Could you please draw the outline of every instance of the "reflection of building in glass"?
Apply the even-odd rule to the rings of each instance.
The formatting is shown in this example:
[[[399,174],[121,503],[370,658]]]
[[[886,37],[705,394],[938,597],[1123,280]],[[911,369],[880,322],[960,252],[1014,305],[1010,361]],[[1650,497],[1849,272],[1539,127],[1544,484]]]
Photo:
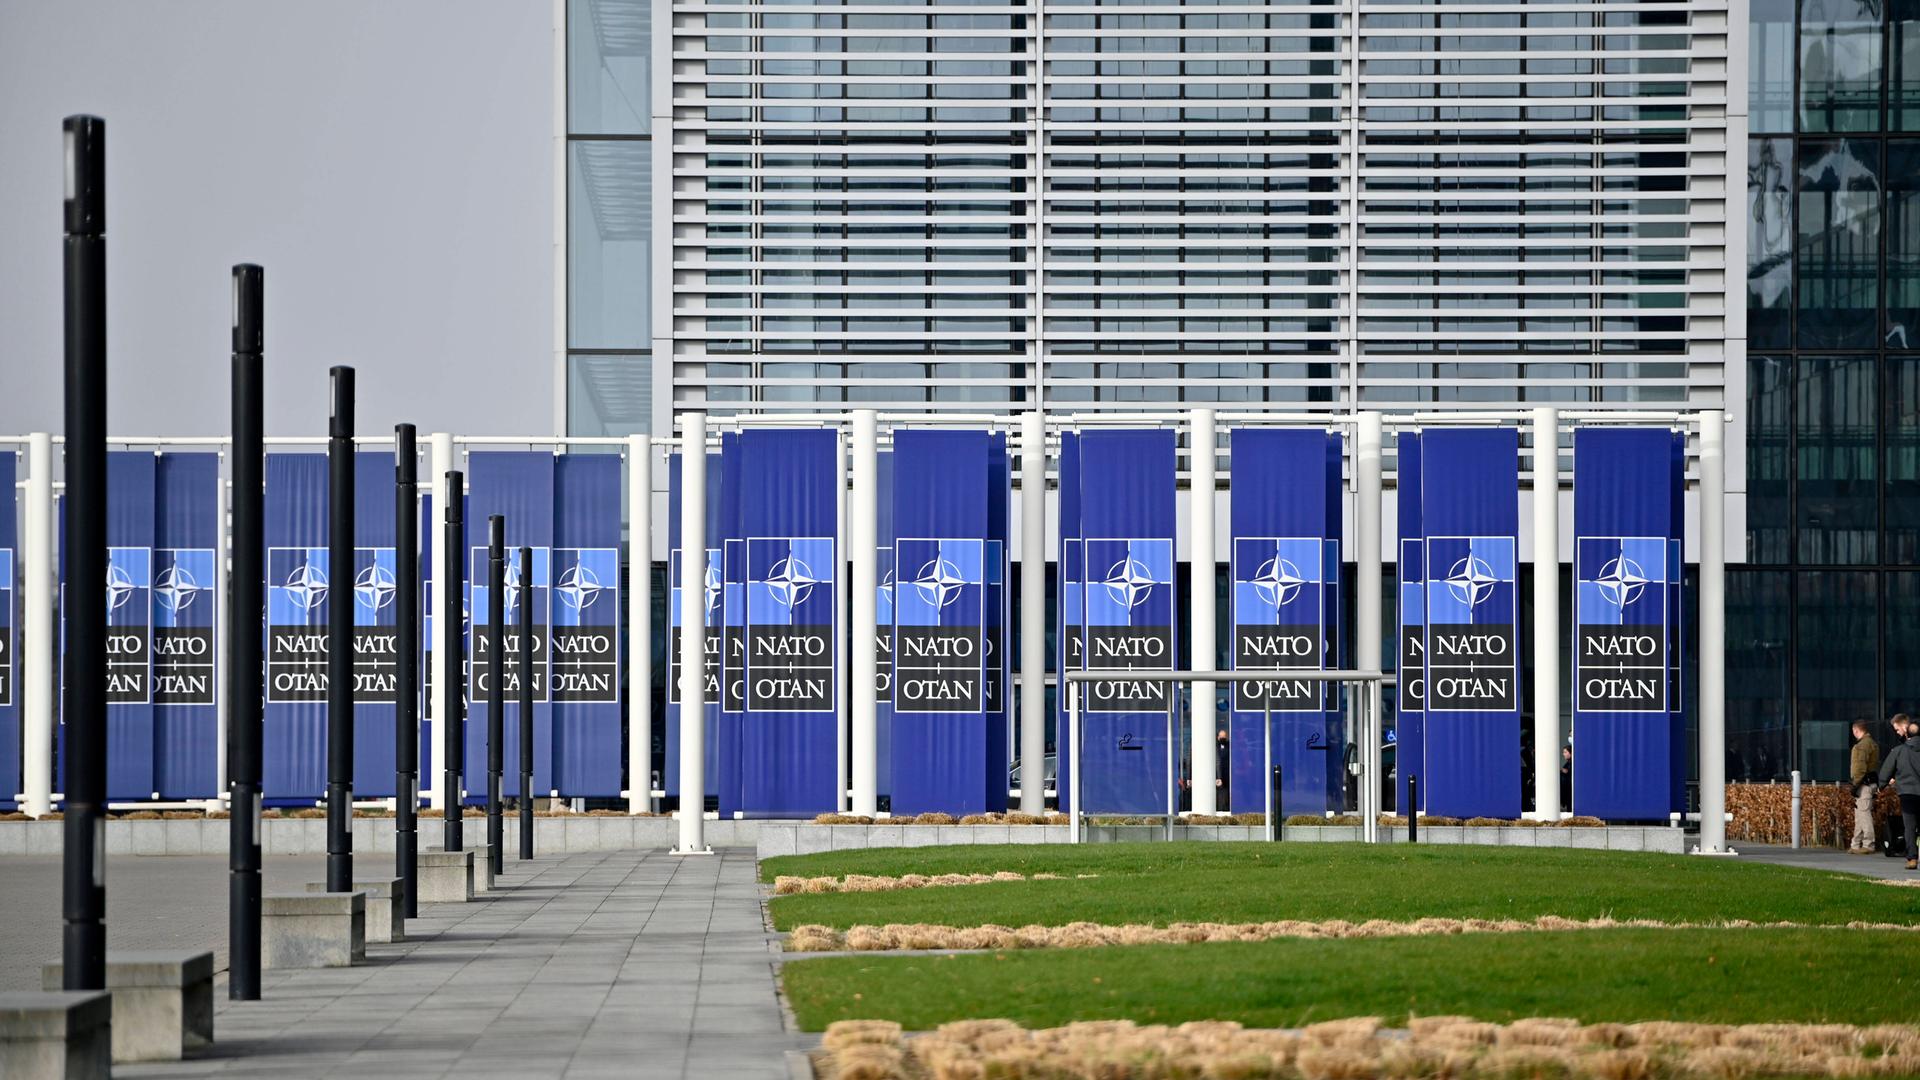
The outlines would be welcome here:
[[[1920,353],[1920,232],[1920,6],[1908,1],[1792,0],[1752,0],[1749,25],[1748,264],[1748,566],[1729,573],[1729,775],[1771,779],[1797,767],[1822,780],[1845,776],[1848,723],[1920,707],[1920,505]]]

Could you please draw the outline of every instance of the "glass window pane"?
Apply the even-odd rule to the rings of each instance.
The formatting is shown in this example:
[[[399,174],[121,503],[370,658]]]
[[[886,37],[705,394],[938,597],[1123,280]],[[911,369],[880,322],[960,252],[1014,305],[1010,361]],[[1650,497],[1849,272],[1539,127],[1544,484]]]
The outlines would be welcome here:
[[[567,410],[567,434],[575,436],[622,436],[649,433],[652,406],[651,357],[643,353],[570,355],[568,359]]]
[[[1748,366],[1748,557],[1752,562],[1781,564],[1790,561],[1789,460],[1790,445],[1791,361],[1779,358],[1751,357]]]
[[[1915,685],[1912,674],[1920,668],[1920,572],[1889,572],[1885,577],[1887,593],[1883,702],[1881,713],[1871,715],[1875,722],[1874,733],[1884,748],[1890,746],[1891,730],[1884,727],[1884,721],[1894,712],[1920,713],[1920,691]]]
[[[651,175],[649,143],[628,141],[577,141],[569,144],[568,247],[569,346],[576,348],[649,348]]]
[[[1920,564],[1920,360],[1890,359],[1886,367],[1885,474],[1885,562],[1907,565]]]
[[[1889,9],[1890,32],[1892,36],[1888,49],[1889,130],[1906,131],[1920,131],[1920,0],[1893,0]]]
[[[1802,572],[1797,581],[1796,637],[1798,766],[1808,780],[1819,782],[1848,780],[1849,725],[1857,718],[1872,717],[1879,711],[1877,667],[1878,617],[1875,576],[1862,571]]]
[[[1750,131],[1756,133],[1793,131],[1794,15],[1794,0],[1751,0],[1749,10],[1749,89]]]
[[[1788,576],[1785,571],[1757,571],[1729,568],[1726,581],[1727,748],[1726,774],[1729,781],[1772,779],[1785,776],[1789,767],[1788,703],[1788,652],[1790,644]]]
[[[1798,165],[1798,263],[1799,345],[1803,348],[1870,348],[1878,338],[1879,175],[1878,142],[1866,140],[1804,141]]]
[[[1920,140],[1890,140],[1887,145],[1886,271],[1887,307],[1885,334],[1885,347],[1900,349],[1920,348]]]
[[[1878,130],[1881,60],[1880,0],[1804,0],[1801,13],[1800,75],[1801,81],[1801,130],[1807,132],[1841,132]]]
[[[1790,347],[1793,274],[1793,225],[1792,214],[1793,140],[1789,138],[1757,138],[1748,140],[1749,162],[1747,201],[1748,261],[1747,293],[1749,346],[1759,348]]]
[[[650,0],[568,0],[568,24],[568,132],[575,134],[643,134],[650,131],[649,64],[650,34]]]
[[[1876,361],[1871,357],[1800,357],[1795,405],[1798,559],[1801,564],[1874,562],[1877,550],[1876,429]]]

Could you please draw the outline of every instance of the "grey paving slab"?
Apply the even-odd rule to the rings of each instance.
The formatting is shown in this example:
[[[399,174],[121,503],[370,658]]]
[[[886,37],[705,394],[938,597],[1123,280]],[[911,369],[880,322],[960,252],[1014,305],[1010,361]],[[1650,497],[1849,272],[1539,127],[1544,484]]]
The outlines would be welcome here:
[[[1850,855],[1837,848],[1807,848],[1795,849],[1785,846],[1731,842],[1730,846],[1743,858],[1782,865],[1848,873],[1889,880],[1920,880],[1920,872],[1905,870],[1903,860],[1879,855]]]
[[[407,927],[407,942],[369,945],[369,963],[355,968],[266,973],[263,1001],[234,1004],[218,990],[217,1043],[210,1053],[178,1063],[116,1068],[122,1078],[272,1077],[488,1078],[786,1077],[785,1052],[815,1044],[816,1038],[787,1030],[775,984],[775,945],[764,924],[750,851],[727,851],[715,856],[683,859],[659,852],[580,853],[509,864],[499,892],[470,904],[428,904]]]

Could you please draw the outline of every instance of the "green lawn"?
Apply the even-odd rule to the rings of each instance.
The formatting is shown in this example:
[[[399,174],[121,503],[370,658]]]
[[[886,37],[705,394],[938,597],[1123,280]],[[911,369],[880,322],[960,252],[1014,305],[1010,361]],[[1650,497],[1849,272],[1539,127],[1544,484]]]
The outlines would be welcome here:
[[[1409,1015],[1463,1014],[1500,1022],[1527,1016],[1569,1016],[1588,1022],[1669,1019],[1708,1022],[1781,1022],[1912,1023],[1920,979],[1909,959],[1920,939],[1906,934],[1838,930],[1619,930],[1387,939],[1311,940],[1018,952],[936,957],[853,957],[790,962],[783,967],[786,993],[804,1030],[819,1030],[841,1018],[883,1018],[922,1031],[954,1019],[1004,1017],[1034,1028],[1081,1020],[1126,1018],[1147,1024],[1223,1018],[1261,1027],[1285,1027],[1344,1016],[1376,1015],[1397,1026]]]
[[[1698,857],[1562,849],[1342,844],[1156,843],[1084,845],[987,845],[845,851],[769,859],[760,864],[763,881],[775,876],[1016,871],[1065,874],[1068,880],[1004,883],[865,894],[816,894],[776,897],[770,908],[779,929],[812,922],[842,928],[860,924],[922,922],[946,925],[1103,923],[1250,922],[1289,919],[1533,918],[1542,915],[1698,922],[1744,920],[1842,924],[1853,920],[1920,924],[1920,889],[1901,889],[1835,873]]]

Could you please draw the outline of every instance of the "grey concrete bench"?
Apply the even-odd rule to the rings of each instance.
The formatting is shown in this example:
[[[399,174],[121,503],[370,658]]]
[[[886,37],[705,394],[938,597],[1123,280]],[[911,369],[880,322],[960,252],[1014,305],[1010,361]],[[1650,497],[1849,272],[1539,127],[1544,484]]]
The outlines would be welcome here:
[[[404,878],[380,878],[354,881],[352,889],[366,893],[366,940],[375,943],[391,943],[405,940]],[[308,893],[326,893],[326,884],[322,883],[307,883]]]
[[[365,957],[367,896],[364,892],[334,893],[273,894],[262,898],[262,966],[275,969],[351,966]]]
[[[112,1053],[112,997],[106,992],[62,992],[47,993],[17,992],[0,993],[0,1076],[12,1080],[91,1080],[110,1076]]]
[[[128,951],[109,951],[106,966],[106,985],[113,1000],[112,1057],[114,1062],[179,1061],[186,1053],[214,1043],[214,960],[211,951]],[[63,964],[53,963],[42,966],[42,989],[52,991],[62,988]]]
[[[475,896],[475,872],[473,851],[467,850],[449,852],[438,850],[424,850],[417,853],[417,876],[418,900],[424,903],[466,903]]]
[[[491,846],[483,842],[466,845],[466,849],[474,852],[475,866],[475,883],[474,890],[476,895],[483,895],[494,892],[496,887],[490,856]]]

